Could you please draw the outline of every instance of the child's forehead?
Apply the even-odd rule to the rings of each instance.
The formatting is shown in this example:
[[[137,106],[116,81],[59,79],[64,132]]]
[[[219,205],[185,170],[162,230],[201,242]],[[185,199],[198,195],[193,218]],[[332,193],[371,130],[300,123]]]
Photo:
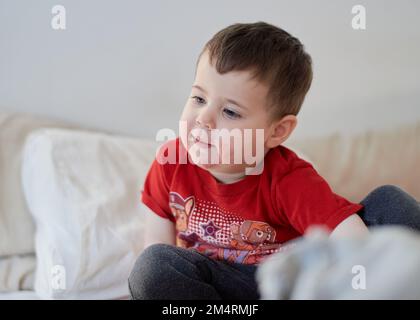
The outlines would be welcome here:
[[[261,96],[265,98],[269,87],[255,76],[253,70],[235,70],[221,74],[217,70],[215,66],[215,61],[210,62],[209,56],[207,52],[204,52],[201,56],[197,66],[196,74],[194,84],[207,91],[222,91],[233,94],[243,94],[247,95],[254,94]]]

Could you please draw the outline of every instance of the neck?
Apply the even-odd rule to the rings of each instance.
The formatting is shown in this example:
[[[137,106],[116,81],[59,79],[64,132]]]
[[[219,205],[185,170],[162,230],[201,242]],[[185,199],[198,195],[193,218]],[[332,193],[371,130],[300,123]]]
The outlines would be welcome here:
[[[219,172],[208,170],[213,177],[214,177],[220,182],[224,184],[230,184],[241,180],[246,176],[245,172],[245,168],[244,167],[241,171],[233,173]],[[264,156],[259,160],[257,165],[253,168],[255,168],[263,161],[264,161],[266,155],[270,149],[264,148]]]
[[[227,172],[220,172],[208,170],[211,174],[214,177],[220,182],[226,184],[230,184],[241,180],[246,176],[245,169],[247,167],[244,167],[238,172],[231,173]],[[269,150],[270,149],[266,149],[264,153],[264,157],[258,161],[257,165],[256,165],[252,168],[257,168],[264,160],[265,156]]]
[[[229,173],[219,172],[209,171],[212,175],[214,177],[220,182],[224,184],[228,184],[236,182],[242,180],[245,176],[245,172],[243,171],[235,173]]]

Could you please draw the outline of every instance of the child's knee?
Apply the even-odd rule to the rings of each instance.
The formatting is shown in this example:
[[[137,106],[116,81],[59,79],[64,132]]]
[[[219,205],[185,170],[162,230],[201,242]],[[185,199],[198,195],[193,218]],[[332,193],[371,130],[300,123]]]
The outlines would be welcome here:
[[[168,259],[170,255],[170,251],[173,250],[174,246],[163,244],[153,244],[144,249],[137,259],[132,269],[128,279],[128,285],[130,293],[132,299],[152,299],[154,295],[153,291],[159,286],[163,273],[168,272],[164,269],[167,264]]]
[[[405,195],[405,193],[402,189],[397,186],[393,185],[384,185],[377,188],[372,191],[372,194],[378,194],[382,196],[388,197],[392,197],[401,195]]]
[[[379,203],[385,205],[388,203],[394,203],[399,202],[399,200],[407,198],[408,194],[403,190],[397,186],[393,185],[383,185],[378,187],[369,193],[362,203],[366,204],[373,203]]]
[[[420,212],[418,202],[402,189],[393,185],[384,185],[375,189],[361,202],[364,206],[361,216],[365,223],[370,226],[375,225],[385,225],[389,224],[410,226],[419,229],[420,227]]]

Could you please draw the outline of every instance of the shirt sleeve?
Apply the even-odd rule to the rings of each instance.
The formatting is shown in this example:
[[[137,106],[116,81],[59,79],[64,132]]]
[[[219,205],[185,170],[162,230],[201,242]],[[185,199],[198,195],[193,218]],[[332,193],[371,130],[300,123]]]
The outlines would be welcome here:
[[[332,231],[339,224],[348,217],[360,210],[363,206],[349,201],[333,192],[328,184],[316,171],[311,164],[306,166],[296,169],[282,178],[277,184],[276,193],[278,208],[287,218],[292,227],[303,235],[307,228],[313,225],[323,225]]]
[[[169,204],[169,186],[165,175],[164,168],[165,165],[160,164],[155,158],[147,174],[141,194],[141,201],[155,213],[163,218],[169,219],[170,221],[175,222],[175,219],[170,209]]]

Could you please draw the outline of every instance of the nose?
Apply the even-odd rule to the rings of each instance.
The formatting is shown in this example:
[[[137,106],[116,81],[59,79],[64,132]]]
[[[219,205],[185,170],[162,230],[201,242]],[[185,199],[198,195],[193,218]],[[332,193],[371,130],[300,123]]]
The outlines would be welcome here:
[[[198,127],[208,129],[213,129],[214,127],[214,122],[212,112],[209,107],[206,107],[201,110],[196,119],[196,123]]]

